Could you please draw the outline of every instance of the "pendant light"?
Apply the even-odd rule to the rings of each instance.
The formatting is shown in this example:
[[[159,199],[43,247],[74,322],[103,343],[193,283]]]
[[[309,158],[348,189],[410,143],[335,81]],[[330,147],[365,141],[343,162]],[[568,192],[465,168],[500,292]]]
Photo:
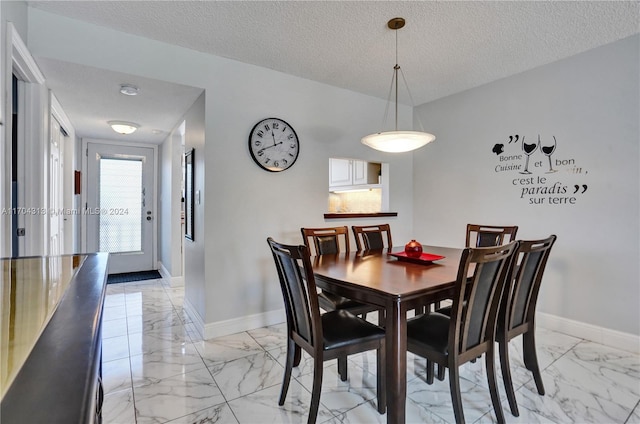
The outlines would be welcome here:
[[[388,27],[396,32],[396,62],[393,75],[392,82],[387,102],[387,109],[385,112],[385,120],[389,106],[392,90],[395,85],[395,130],[391,131],[375,133],[362,138],[361,142],[370,147],[379,151],[396,153],[412,151],[421,147],[435,140],[435,135],[426,132],[410,131],[398,131],[397,123],[398,117],[398,72],[401,74],[413,106],[413,101],[406,80],[398,63],[398,53],[397,30],[403,28],[405,24],[404,18],[397,17],[388,21]]]

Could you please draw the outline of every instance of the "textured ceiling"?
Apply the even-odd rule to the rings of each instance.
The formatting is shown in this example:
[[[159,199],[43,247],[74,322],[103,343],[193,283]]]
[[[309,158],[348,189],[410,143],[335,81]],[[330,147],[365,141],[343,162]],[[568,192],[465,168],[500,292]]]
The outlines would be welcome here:
[[[601,2],[575,1],[501,1],[497,2],[479,1],[223,1],[28,1],[32,7],[126,32],[276,70],[386,99],[395,61],[395,34],[385,26],[390,17],[403,16],[408,24],[398,32],[398,58],[411,91],[413,102],[405,95],[401,102],[417,105],[534,68],[640,32],[640,2],[605,1]]]
[[[129,141],[160,143],[166,139],[168,133],[202,92],[202,89],[135,76],[44,58],[37,58],[37,62],[46,77],[49,88],[54,92],[70,119],[79,136],[110,139],[119,138]],[[142,126],[134,133],[126,136],[119,136],[105,123],[112,120],[134,122]],[[122,83],[132,84],[140,88],[139,96],[126,96],[118,92]]]

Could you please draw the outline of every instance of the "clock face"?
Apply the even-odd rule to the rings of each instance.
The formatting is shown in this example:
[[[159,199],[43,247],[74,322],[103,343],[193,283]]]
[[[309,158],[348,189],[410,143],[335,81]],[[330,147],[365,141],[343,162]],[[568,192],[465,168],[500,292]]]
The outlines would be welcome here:
[[[292,127],[286,122],[277,118],[268,118],[258,122],[253,128],[248,139],[249,150],[253,159],[259,166],[268,171],[273,172],[277,172],[286,170],[294,164],[298,156],[299,150],[299,141],[296,133]]]

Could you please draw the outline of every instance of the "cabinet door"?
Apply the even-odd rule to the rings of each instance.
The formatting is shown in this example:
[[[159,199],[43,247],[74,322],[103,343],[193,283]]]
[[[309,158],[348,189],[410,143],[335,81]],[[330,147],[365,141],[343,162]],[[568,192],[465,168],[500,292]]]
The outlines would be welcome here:
[[[348,159],[339,159],[331,158],[330,161],[329,184],[331,187],[336,186],[345,186],[353,184],[352,173],[352,161]]]
[[[358,160],[353,160],[353,185],[360,185],[368,183],[367,178],[367,162]]]

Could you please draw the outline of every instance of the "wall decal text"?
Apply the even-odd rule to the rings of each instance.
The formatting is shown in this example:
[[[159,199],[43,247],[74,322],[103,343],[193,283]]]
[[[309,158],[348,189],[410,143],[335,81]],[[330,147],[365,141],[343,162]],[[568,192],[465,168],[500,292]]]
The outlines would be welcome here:
[[[507,174],[511,185],[521,199],[532,205],[553,205],[576,204],[582,195],[588,191],[588,185],[584,183],[584,178],[589,172],[578,165],[575,158],[557,157],[556,153],[558,142],[555,136],[544,136],[538,135],[534,138],[516,134],[508,136],[504,143],[495,143],[491,151],[497,156],[497,162],[494,168],[494,172],[503,175]]]

